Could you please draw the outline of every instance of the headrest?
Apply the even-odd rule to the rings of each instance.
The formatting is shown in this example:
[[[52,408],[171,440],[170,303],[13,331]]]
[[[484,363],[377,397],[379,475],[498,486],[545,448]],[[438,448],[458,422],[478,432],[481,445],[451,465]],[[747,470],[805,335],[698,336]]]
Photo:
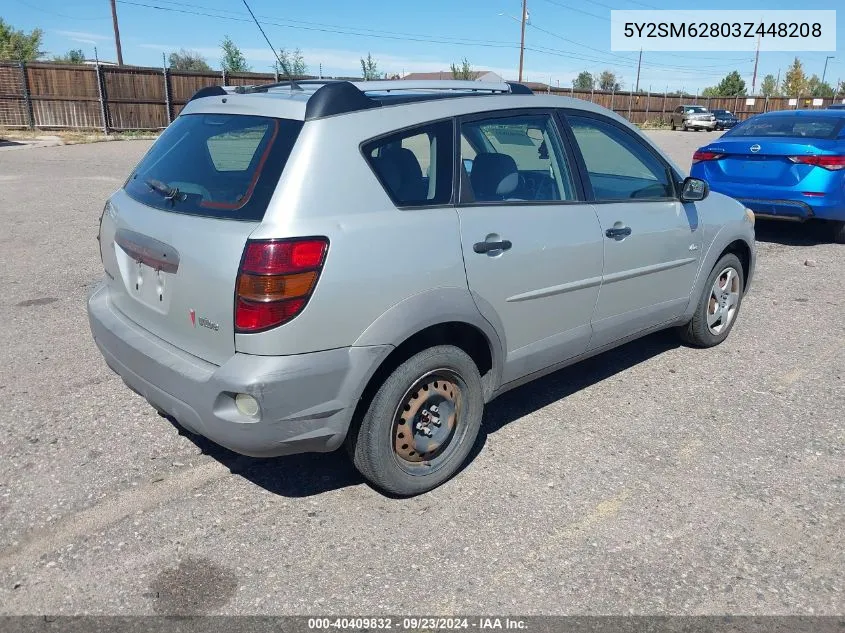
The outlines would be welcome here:
[[[481,201],[499,200],[516,190],[519,183],[519,176],[517,166],[513,158],[507,154],[491,153],[484,153],[476,156],[473,162],[470,178],[476,200]]]

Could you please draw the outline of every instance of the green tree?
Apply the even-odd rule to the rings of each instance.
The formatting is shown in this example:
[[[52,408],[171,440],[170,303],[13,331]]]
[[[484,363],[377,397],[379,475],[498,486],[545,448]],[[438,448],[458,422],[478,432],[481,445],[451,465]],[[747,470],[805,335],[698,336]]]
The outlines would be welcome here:
[[[600,90],[611,91],[618,91],[621,89],[621,85],[617,78],[616,74],[610,70],[604,70],[600,75],[598,79],[598,86]]]
[[[370,53],[368,53],[367,58],[361,58],[360,62],[361,64],[363,79],[368,81],[372,80],[376,80],[380,78],[380,74],[378,68],[377,63]]]
[[[778,96],[779,92],[776,79],[772,74],[767,74],[763,79],[760,86],[761,96],[768,97]]]
[[[582,71],[573,82],[573,88],[576,90],[588,91],[593,89],[595,85],[595,80],[592,74],[586,71]]]
[[[250,66],[246,63],[246,59],[239,48],[231,39],[227,34],[221,44],[223,55],[221,62],[223,70],[227,72],[250,72]]]
[[[702,97],[717,97],[721,96],[718,87],[712,86],[704,88],[701,94]]]
[[[184,49],[177,51],[171,52],[168,58],[168,65],[171,70],[180,71],[207,72],[212,70],[204,57],[197,52]]]
[[[829,98],[834,96],[834,88],[826,82],[823,83],[818,76],[814,74],[807,80],[807,90],[810,95],[814,97],[818,97]]]
[[[803,65],[798,57],[795,57],[793,62],[790,66],[786,73],[782,88],[782,92],[785,96],[792,97],[799,97],[807,93],[807,79],[803,69]]]
[[[298,48],[289,53],[285,48],[279,50],[279,56],[281,63],[281,69],[283,73],[288,74],[295,78],[304,76],[307,72],[307,67],[301,49]]]
[[[464,57],[460,63],[461,64],[452,63],[451,66],[452,78],[456,80],[475,80],[475,74],[469,61]]]
[[[0,59],[19,61],[33,61],[41,57],[45,54],[41,47],[43,40],[43,30],[36,28],[29,33],[15,29],[0,17]]]
[[[56,63],[73,64],[83,64],[85,61],[85,56],[82,49],[72,49],[63,55],[54,55],[51,60]]]
[[[719,96],[742,96],[746,94],[746,83],[741,77],[738,71],[734,70],[727,74],[716,87],[717,92]]]

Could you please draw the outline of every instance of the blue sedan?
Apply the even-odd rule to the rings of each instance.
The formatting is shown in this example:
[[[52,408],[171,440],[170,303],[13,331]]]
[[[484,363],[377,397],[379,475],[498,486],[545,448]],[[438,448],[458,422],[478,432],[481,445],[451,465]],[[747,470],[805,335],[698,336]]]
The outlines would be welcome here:
[[[691,175],[707,181],[711,189],[737,199],[758,216],[789,220],[825,220],[832,226],[835,241],[845,244],[845,111],[831,109],[812,111],[784,111],[761,114],[738,125],[708,145],[694,152]]]

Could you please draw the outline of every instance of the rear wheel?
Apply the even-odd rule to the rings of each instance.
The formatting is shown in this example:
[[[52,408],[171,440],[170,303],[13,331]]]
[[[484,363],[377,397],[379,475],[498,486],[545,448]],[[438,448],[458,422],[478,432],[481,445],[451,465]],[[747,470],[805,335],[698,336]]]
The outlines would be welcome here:
[[[672,132],[677,130],[674,118],[672,118],[670,123]]]
[[[394,370],[377,391],[356,433],[350,435],[350,451],[354,464],[361,474],[378,488],[397,495],[410,496],[425,492],[442,484],[457,472],[467,457],[477,437],[484,408],[481,378],[475,363],[466,353],[457,347],[444,345],[433,347],[416,354]]]
[[[845,244],[845,221],[836,221],[832,223],[833,227],[832,234],[833,242],[841,244]]]
[[[717,262],[708,278],[692,319],[689,323],[679,329],[680,337],[686,342],[697,347],[711,347],[722,343],[728,336],[737,318],[741,304],[744,290],[744,279],[742,266],[736,255],[728,253]]]

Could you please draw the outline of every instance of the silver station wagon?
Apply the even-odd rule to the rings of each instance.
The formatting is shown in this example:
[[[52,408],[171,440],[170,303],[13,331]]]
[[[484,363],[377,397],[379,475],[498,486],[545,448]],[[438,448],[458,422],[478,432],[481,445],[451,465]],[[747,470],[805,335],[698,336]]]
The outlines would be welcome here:
[[[399,496],[425,492],[447,480],[461,467],[476,440],[486,404],[509,389],[650,332],[673,326],[693,346],[719,345],[731,332],[755,267],[754,216],[738,202],[709,191],[705,182],[688,177],[635,128],[609,111],[576,99],[536,95],[518,83],[388,81],[365,83],[310,81],[241,88],[210,87],[199,91],[107,202],[100,221],[99,242],[105,277],[89,298],[88,309],[93,336],[108,365],[163,415],[231,450],[256,457],[335,450],[345,444],[357,468],[377,488]]]

